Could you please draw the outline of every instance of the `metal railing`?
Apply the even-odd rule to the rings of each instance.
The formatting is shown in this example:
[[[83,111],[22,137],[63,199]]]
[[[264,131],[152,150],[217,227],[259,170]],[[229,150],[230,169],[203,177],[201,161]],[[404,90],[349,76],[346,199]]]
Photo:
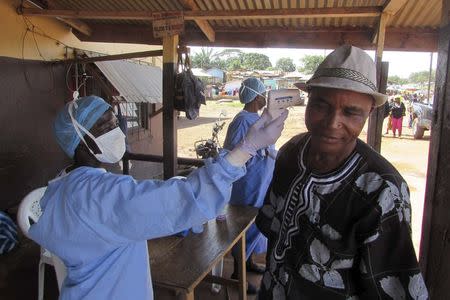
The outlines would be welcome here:
[[[144,154],[138,153],[133,153],[127,152],[124,154],[123,161],[123,174],[125,175],[129,175],[129,161],[132,160],[150,162],[158,162],[163,163],[163,156],[159,155]],[[204,165],[204,163],[202,159],[189,158],[178,157],[176,162],[180,165],[184,165],[193,166],[199,167]]]

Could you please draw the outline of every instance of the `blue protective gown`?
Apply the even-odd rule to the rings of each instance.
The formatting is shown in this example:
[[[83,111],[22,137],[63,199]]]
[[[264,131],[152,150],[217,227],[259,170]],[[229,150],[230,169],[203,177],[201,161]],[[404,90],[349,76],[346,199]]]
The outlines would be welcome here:
[[[216,162],[206,161],[206,167],[195,170],[185,180],[173,179],[166,181],[156,181],[152,180],[136,181],[131,176],[117,175],[98,168],[80,167],[65,175],[50,182],[41,202],[43,213],[38,222],[30,227],[29,234],[35,241],[61,258],[69,271],[61,289],[60,299],[153,299],[147,244],[146,240],[169,235],[203,223],[215,217],[229,200],[232,182],[245,174],[245,167],[239,168],[231,165],[221,156]]]
[[[271,181],[275,163],[275,160],[271,158],[267,155],[268,150],[275,151],[275,146],[271,144],[270,149],[264,149],[257,151],[257,155],[251,158],[246,164],[247,172],[245,176],[236,181],[233,185],[230,203],[238,205],[244,205],[253,206],[259,208],[263,205],[266,192]],[[235,117],[229,125],[224,145],[224,149],[232,150],[246,135],[250,127],[260,118],[258,114],[242,110]],[[247,259],[252,253],[256,254],[266,252],[267,246],[267,239],[260,232],[253,223],[246,233],[246,251]]]

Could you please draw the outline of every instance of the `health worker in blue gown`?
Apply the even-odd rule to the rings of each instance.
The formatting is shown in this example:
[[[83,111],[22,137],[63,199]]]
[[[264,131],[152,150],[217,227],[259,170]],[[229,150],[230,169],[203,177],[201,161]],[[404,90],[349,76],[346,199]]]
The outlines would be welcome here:
[[[271,181],[275,163],[276,153],[275,147],[272,143],[256,151],[246,163],[247,173],[233,184],[230,202],[232,204],[253,206],[259,208],[263,205],[266,192]],[[266,89],[264,84],[257,78],[251,77],[244,80],[241,85],[239,92],[240,103],[245,104],[243,110],[236,115],[229,126],[224,144],[224,148],[230,150],[235,149],[248,133],[252,125],[262,119],[258,113],[266,104]],[[246,242],[247,270],[259,273],[264,273],[264,267],[254,262],[253,258],[253,254],[265,253],[267,249],[267,239],[261,233],[253,223],[246,233]],[[237,278],[237,260],[235,257],[233,278]],[[256,293],[256,288],[249,283],[248,288],[248,293]]]
[[[89,96],[70,102],[58,113],[54,126],[57,141],[69,157],[73,158],[74,163],[63,171],[60,176],[50,182],[40,202],[43,212],[38,222],[31,226],[28,234],[38,243],[60,258],[68,270],[61,289],[60,299],[153,299],[147,244],[146,240],[173,234],[203,223],[219,214],[230,197],[231,184],[246,173],[245,162],[258,150],[274,143],[281,133],[287,113],[266,125],[267,119],[255,124],[239,145],[233,151],[221,153],[218,158],[205,161],[205,166],[194,171],[184,179],[154,180],[135,180],[130,176],[113,174],[100,167],[102,163],[117,163],[125,152],[125,137],[109,104],[99,97]]]

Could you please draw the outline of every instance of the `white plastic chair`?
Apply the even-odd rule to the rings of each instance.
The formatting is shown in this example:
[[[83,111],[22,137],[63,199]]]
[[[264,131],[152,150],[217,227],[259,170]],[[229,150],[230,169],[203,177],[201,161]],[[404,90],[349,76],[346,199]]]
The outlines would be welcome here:
[[[46,187],[41,187],[30,192],[21,202],[18,210],[17,219],[19,226],[24,234],[29,238],[28,231],[32,224],[31,222],[36,223],[42,214],[42,211],[40,205],[40,200],[45,193]],[[41,246],[40,260],[38,270],[38,299],[42,300],[44,292],[44,284],[45,264],[54,266],[59,290],[60,290],[63,282],[67,274],[66,268],[63,262],[49,251],[42,247]]]

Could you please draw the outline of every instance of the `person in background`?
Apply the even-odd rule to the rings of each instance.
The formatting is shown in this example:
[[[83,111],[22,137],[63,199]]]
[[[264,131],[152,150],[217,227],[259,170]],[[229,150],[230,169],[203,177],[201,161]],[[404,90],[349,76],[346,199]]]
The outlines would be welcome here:
[[[267,268],[264,274],[258,299],[318,299],[322,300],[373,299],[428,299],[428,293],[418,265],[411,237],[411,211],[408,185],[392,164],[358,138],[371,111],[385,103],[387,96],[378,92],[376,85],[376,67],[369,55],[363,50],[349,45],[345,45],[338,48],[327,56],[306,84],[297,84],[300,89],[308,91],[309,100],[305,112],[306,133],[300,133],[285,144],[278,153],[273,178],[263,206],[256,219],[257,226],[268,239],[268,249],[266,259]]]
[[[396,132],[398,132],[398,137],[400,138],[402,134],[403,116],[407,115],[406,114],[406,109],[404,104],[402,100],[401,101],[401,96],[395,96],[394,101],[391,107],[391,109],[392,121],[391,119],[392,125],[393,137],[396,137]]]
[[[275,162],[276,152],[274,144],[259,150],[252,154],[252,158],[246,162],[246,167],[247,171],[246,175],[233,183],[231,198],[230,203],[240,205],[246,205],[260,208],[263,204],[266,191],[271,180]],[[259,112],[266,104],[266,89],[263,83],[258,78],[251,77],[244,80],[239,90],[239,96],[240,102],[244,104],[243,110],[238,113],[229,125],[224,144],[224,149],[233,150],[247,134],[252,125],[256,123],[260,118]],[[246,232],[246,242],[247,270],[258,273],[264,273],[264,267],[255,263],[253,258],[254,254],[265,253],[267,249],[267,240],[257,228],[254,223]],[[251,294],[256,293],[256,287],[249,283],[247,292]],[[231,278],[237,278],[237,260],[235,256],[234,261],[234,272]]]
[[[287,112],[276,120],[270,121],[267,113],[251,127],[245,138],[230,152],[225,151],[217,158],[205,161],[205,166],[194,171],[184,179],[154,180],[135,180],[130,176],[109,173],[101,167],[101,163],[117,163],[125,153],[125,137],[109,104],[99,97],[89,96],[70,102],[58,113],[54,125],[56,140],[63,150],[74,161],[72,165],[64,169],[60,176],[50,182],[40,203],[43,213],[37,222],[30,227],[29,234],[33,240],[60,258],[68,270],[62,286],[59,299],[153,299],[147,244],[147,240],[173,234],[201,224],[215,217],[229,200],[232,183],[246,173],[245,163],[257,151],[274,143],[281,133]]]

